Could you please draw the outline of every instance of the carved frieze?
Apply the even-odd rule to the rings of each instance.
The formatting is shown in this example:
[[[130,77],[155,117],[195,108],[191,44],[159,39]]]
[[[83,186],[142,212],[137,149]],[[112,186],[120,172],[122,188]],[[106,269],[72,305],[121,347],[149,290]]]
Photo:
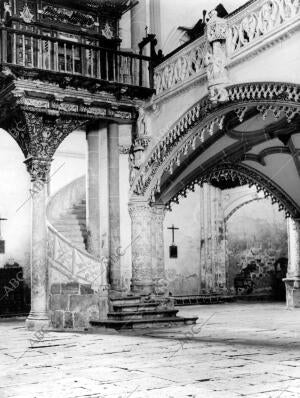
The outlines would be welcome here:
[[[89,115],[100,116],[105,116],[107,112],[108,111],[104,108],[100,108],[92,106],[81,105],[79,108],[79,111],[85,113]]]
[[[50,5],[46,5],[39,13],[42,15],[43,19],[45,19],[62,23],[76,25],[91,29],[91,28],[95,27],[95,18],[90,15],[85,14],[79,11],[70,9],[62,8]]]
[[[275,29],[295,18],[300,11],[299,2],[291,0],[270,0],[266,2],[256,2],[247,9],[247,8],[242,11],[239,18],[233,18],[233,22],[230,24],[228,42],[228,47],[230,54],[232,54],[241,50]]]

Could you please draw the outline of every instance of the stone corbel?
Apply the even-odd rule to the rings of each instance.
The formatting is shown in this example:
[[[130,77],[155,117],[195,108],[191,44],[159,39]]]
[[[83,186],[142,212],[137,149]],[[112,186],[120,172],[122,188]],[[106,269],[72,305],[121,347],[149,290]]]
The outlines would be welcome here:
[[[205,62],[208,84],[209,97],[212,103],[216,104],[220,102],[224,102],[228,100],[228,95],[227,86],[229,82],[227,69],[226,68],[227,64],[226,45],[227,31],[228,29],[226,20],[217,16],[217,11],[214,10],[210,12],[206,28],[207,48],[207,53],[205,57]]]

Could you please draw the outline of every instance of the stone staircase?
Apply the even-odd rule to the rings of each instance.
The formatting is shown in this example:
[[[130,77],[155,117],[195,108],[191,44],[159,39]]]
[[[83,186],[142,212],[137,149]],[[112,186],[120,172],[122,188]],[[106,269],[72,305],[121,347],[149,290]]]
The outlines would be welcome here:
[[[80,202],[74,205],[61,214],[59,218],[53,222],[53,225],[58,232],[75,245],[78,249],[82,250],[86,250],[87,235],[86,224],[86,200],[81,200]]]
[[[90,323],[93,328],[111,328],[117,330],[152,328],[173,327],[178,326],[195,324],[198,318],[194,317],[189,318],[177,316],[178,310],[174,309],[174,303],[172,299],[163,297],[145,297],[133,295],[129,296],[110,298],[110,309],[107,320],[92,320]]]
[[[52,312],[53,325],[58,328],[76,328],[80,327],[97,329],[106,328],[120,329],[156,328],[195,324],[198,317],[186,318],[176,316],[178,312],[174,307],[174,300],[170,298],[161,296],[140,296],[129,293],[128,295],[110,291],[109,299],[102,291],[102,297],[83,281],[77,278],[72,283],[64,278],[63,274],[57,275],[53,279],[51,287],[50,308]],[[85,195],[85,179],[81,177],[68,185],[57,193],[48,204],[48,219],[50,223],[49,236],[58,242],[53,247],[59,248],[59,252],[53,256],[52,262],[60,269],[62,259],[66,259],[61,268],[64,273],[67,268],[75,275],[78,269],[78,275],[82,275],[80,266],[85,263],[93,270],[101,265],[97,263],[98,259],[91,258],[87,250],[86,206]],[[101,286],[107,284],[107,277],[103,273]],[[101,307],[101,311],[95,311],[96,307]]]

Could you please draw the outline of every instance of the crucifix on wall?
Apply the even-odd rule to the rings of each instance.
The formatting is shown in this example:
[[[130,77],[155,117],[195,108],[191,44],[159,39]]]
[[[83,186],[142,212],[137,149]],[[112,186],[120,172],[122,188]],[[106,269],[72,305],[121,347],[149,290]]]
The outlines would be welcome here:
[[[179,230],[179,228],[178,228],[173,225],[172,226],[167,228],[172,231],[172,243],[169,248],[169,257],[172,258],[177,258],[178,256],[178,248],[176,244],[175,246],[175,230]]]
[[[2,221],[7,221],[7,219],[5,218],[1,218],[0,216],[0,254],[4,254],[5,252],[5,240],[3,240],[2,235],[1,227]]]

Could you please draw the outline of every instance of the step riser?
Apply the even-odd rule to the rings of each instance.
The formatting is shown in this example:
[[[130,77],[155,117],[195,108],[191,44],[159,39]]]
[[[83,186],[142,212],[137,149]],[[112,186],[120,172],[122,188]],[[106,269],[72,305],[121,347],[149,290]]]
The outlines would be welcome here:
[[[118,330],[142,329],[151,328],[157,328],[174,327],[186,325],[191,325],[196,323],[197,318],[172,318],[174,319],[163,322],[161,319],[159,323],[156,319],[152,320],[146,321],[142,323],[135,323],[134,321],[127,324],[119,324],[110,323],[110,320],[104,321],[100,321],[96,322],[92,321],[90,322],[94,330],[97,330],[97,328],[104,328],[102,327]]]
[[[84,238],[84,234],[79,231],[70,231],[59,228],[57,228],[58,231],[63,234],[73,238],[75,239],[78,238],[80,239]]]
[[[118,313],[114,314],[108,314],[108,319],[118,320],[123,321],[127,321],[142,319],[157,319],[168,318],[171,316],[175,316],[172,314],[168,314],[160,313],[154,314],[152,313],[148,315],[146,314],[141,314],[137,313],[133,316],[134,315],[116,314]]]
[[[114,311],[117,313],[135,312],[144,311],[155,311],[157,307],[157,304],[156,306],[146,307],[139,306],[133,307],[125,307],[119,308],[114,306]]]
[[[119,299],[113,300],[112,303],[113,305],[124,306],[122,305],[126,306],[126,304],[140,304],[140,299],[134,298],[130,299],[126,299],[126,300]]]

